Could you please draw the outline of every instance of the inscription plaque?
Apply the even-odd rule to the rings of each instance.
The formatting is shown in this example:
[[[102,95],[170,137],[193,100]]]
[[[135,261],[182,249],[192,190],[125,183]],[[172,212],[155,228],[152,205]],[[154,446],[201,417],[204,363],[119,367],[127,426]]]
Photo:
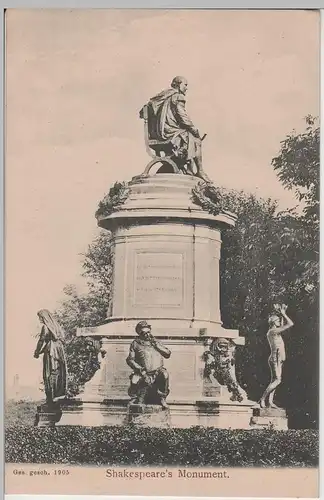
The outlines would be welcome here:
[[[135,262],[134,301],[135,305],[156,306],[164,306],[181,307],[183,300],[183,253],[178,253],[143,252],[135,254]]]

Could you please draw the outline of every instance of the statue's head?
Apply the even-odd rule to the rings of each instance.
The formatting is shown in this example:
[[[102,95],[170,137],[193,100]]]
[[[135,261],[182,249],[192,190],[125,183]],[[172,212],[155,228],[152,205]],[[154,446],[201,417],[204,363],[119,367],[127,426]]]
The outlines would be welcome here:
[[[50,312],[46,309],[42,309],[37,312],[38,319],[39,318],[40,323],[45,323],[46,321],[50,316]]]
[[[187,90],[188,83],[186,78],[181,76],[177,76],[172,80],[171,85],[171,87],[176,89],[179,90],[180,93],[184,94],[188,91]]]
[[[279,315],[277,314],[271,314],[268,319],[268,323],[270,328],[274,326],[278,327],[281,326],[281,319]]]
[[[231,340],[227,338],[216,338],[212,343],[210,347],[211,352],[215,355],[215,354],[219,354],[228,356],[231,352],[235,346]]]
[[[135,328],[136,333],[138,334],[140,338],[144,339],[144,340],[149,338],[151,333],[151,325],[148,324],[147,321],[143,320],[138,323]]]

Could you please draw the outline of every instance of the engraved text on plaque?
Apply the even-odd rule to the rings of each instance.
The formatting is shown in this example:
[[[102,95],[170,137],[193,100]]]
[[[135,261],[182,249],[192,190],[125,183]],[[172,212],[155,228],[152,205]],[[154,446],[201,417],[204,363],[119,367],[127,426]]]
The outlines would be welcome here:
[[[142,252],[135,255],[135,295],[134,299],[135,305],[181,307],[183,302],[183,253],[178,253]]]

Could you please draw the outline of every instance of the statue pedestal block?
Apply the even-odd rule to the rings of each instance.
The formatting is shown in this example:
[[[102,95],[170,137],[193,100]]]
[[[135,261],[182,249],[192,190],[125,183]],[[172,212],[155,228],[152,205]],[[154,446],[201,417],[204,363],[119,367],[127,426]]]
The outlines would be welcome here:
[[[253,415],[251,419],[251,428],[258,428],[262,429],[267,428],[271,428],[279,430],[288,430],[288,420],[287,415],[285,410],[281,408],[253,408]]]
[[[130,193],[127,200],[117,211],[98,219],[98,226],[111,231],[111,244],[113,253],[112,298],[105,324],[92,329],[79,329],[77,334],[101,337],[126,337],[133,336],[135,327],[138,321],[145,319],[152,325],[153,334],[162,337],[180,337],[187,336],[196,337],[202,334],[212,337],[239,337],[238,331],[223,329],[220,311],[220,290],[219,265],[221,250],[221,231],[227,227],[234,227],[237,216],[225,210],[215,216],[206,212],[192,201],[193,191],[200,181],[197,177],[169,174],[134,178],[129,184]]]
[[[186,337],[173,339],[161,339],[164,345],[172,351],[171,359],[165,360],[164,365],[169,374],[170,382],[170,392],[168,400],[178,400],[184,397],[194,402],[205,396],[222,398],[231,397],[226,387],[219,384],[215,381],[212,385],[208,380],[204,380],[203,374],[205,365],[203,355],[208,348],[204,338]],[[108,400],[127,398],[128,390],[132,371],[126,363],[128,353],[132,338],[104,338],[101,345],[106,352],[105,356],[101,361],[101,366],[94,376],[85,386],[84,391],[80,396],[83,402],[101,402]]]
[[[131,423],[139,426],[156,427],[188,428],[194,426],[198,426],[231,429],[249,429],[252,418],[252,407],[254,403],[248,400],[242,403],[232,402],[226,398],[202,398],[198,400],[178,399],[168,400],[168,409],[163,409],[158,405],[145,405],[131,404],[128,397],[111,399],[101,402],[69,402],[62,405],[63,414],[57,425],[70,425],[91,427],[100,426],[123,426]]]
[[[128,407],[128,413],[127,417],[128,423],[132,423],[139,426],[152,427],[170,427],[170,408],[163,409],[160,405],[151,405],[129,404]]]
[[[211,427],[229,429],[249,429],[252,412],[251,405],[253,404],[250,400],[243,403],[237,403],[226,400],[214,398],[205,398],[194,402],[190,402],[181,400],[170,403],[171,423],[171,427],[182,428],[187,428],[193,426]]]
[[[119,426],[127,424],[127,406],[129,402],[129,397],[105,401],[94,401],[88,402],[76,401],[72,401],[62,404],[62,417],[57,425],[61,426],[70,425],[90,427],[113,426]]]
[[[56,402],[52,404],[47,403],[37,406],[37,412],[35,418],[35,426],[42,427],[54,427],[60,420],[62,416],[62,412],[61,408],[60,403]]]
[[[219,428],[237,428],[244,429],[248,428],[252,417],[252,408],[256,403],[246,400],[241,403],[231,401],[231,395],[226,386],[221,385],[215,380],[204,379],[204,353],[208,348],[206,339],[197,337],[173,338],[161,339],[164,345],[172,351],[171,357],[163,363],[169,374],[170,382],[170,393],[167,399],[169,410],[163,410],[159,405],[144,405],[145,411],[135,405],[129,405],[130,399],[127,394],[130,382],[129,377],[132,371],[126,363],[126,359],[132,338],[115,338],[102,338],[103,345],[106,355],[101,361],[101,367],[87,384],[79,402],[67,403],[62,406],[63,414],[59,425],[82,425],[86,426],[125,425],[130,422],[142,426],[167,426],[184,428],[192,426],[209,426]]]

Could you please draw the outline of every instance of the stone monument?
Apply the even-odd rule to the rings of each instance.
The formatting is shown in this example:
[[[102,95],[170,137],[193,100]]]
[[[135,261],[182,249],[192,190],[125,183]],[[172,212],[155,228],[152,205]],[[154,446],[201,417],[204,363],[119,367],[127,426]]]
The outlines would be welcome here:
[[[221,253],[221,232],[235,225],[236,215],[222,208],[217,215],[212,215],[193,202],[193,190],[203,183],[210,182],[202,169],[201,154],[202,137],[185,112],[186,79],[176,76],[170,89],[155,96],[141,111],[140,116],[144,118],[146,145],[153,158],[141,175],[135,177],[128,183],[123,202],[114,210],[100,213],[97,218],[99,226],[110,232],[113,251],[113,269],[112,298],[105,323],[96,327],[79,329],[78,334],[101,340],[106,355],[93,379],[87,383],[80,402],[64,406],[60,424],[95,425],[122,425],[130,421],[143,425],[186,427],[197,425],[225,428],[249,428],[254,403],[248,400],[245,393],[236,380],[235,367],[235,349],[245,344],[238,331],[223,328],[220,307],[220,284],[219,265]],[[134,365],[130,360],[130,353],[136,341],[138,324],[143,321],[150,326],[154,345],[161,344],[159,351],[163,358],[169,381],[160,401],[134,400],[130,386]]]

